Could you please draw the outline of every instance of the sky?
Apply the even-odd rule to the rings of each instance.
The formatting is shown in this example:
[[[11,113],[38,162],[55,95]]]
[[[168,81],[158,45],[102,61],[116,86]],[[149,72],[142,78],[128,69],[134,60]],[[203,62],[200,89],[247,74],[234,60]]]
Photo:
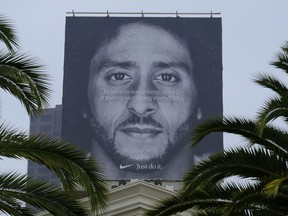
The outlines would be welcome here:
[[[66,12],[119,12],[147,12],[192,13],[208,13],[212,12],[219,13],[222,20],[223,70],[223,93],[224,115],[231,116],[241,116],[254,119],[256,113],[265,100],[270,96],[271,92],[254,83],[253,79],[261,72],[268,72],[281,78],[285,78],[284,74],[270,65],[276,53],[288,38],[288,30],[287,26],[288,16],[287,10],[288,6],[288,0],[233,0],[150,0],[56,0],[45,1],[37,0],[0,0],[0,14],[9,18],[15,27],[22,52],[26,53],[35,58],[45,66],[45,70],[51,75],[53,93],[50,105],[52,107],[62,103],[62,90],[64,55],[65,22]],[[1,121],[23,132],[29,133],[29,118],[22,105],[10,95],[0,92],[1,104]],[[25,173],[27,169],[27,161],[3,159],[0,163],[0,169]],[[224,147],[228,148],[243,144],[242,140],[232,135],[224,135]]]

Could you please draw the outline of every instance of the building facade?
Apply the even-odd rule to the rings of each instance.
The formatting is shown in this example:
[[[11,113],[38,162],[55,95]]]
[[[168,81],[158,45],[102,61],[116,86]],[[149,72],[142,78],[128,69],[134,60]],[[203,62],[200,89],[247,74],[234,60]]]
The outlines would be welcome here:
[[[155,184],[155,182],[149,182],[141,180],[134,180],[130,181],[123,185],[115,186],[115,182],[113,182],[114,186],[109,192],[108,197],[108,209],[106,213],[96,214],[99,216],[143,216],[147,210],[153,209],[158,202],[162,200],[171,197],[177,193],[173,190],[175,186],[179,186],[180,182],[167,182],[162,184]],[[175,214],[175,216],[188,216],[193,215],[193,211],[191,210]],[[89,203],[90,203],[88,198],[84,198],[79,201],[86,207],[89,208]],[[37,216],[52,216],[49,212],[45,211],[37,214]],[[96,215],[91,213],[91,216]]]
[[[55,108],[43,109],[43,110],[38,116],[34,116],[30,117],[30,129],[29,133],[30,135],[34,135],[43,134],[52,137],[61,138],[61,133],[62,111],[62,105],[56,105]],[[30,161],[28,161],[28,176],[35,178],[44,180],[56,186],[60,186],[60,182],[57,176],[46,168],[45,166],[34,163]]]

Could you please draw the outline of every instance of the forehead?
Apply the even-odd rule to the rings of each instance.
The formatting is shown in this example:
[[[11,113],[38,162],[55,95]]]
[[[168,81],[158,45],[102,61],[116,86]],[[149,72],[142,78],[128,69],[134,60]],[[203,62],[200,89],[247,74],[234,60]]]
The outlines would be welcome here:
[[[136,42],[147,45],[151,43],[155,44],[156,43],[162,45],[169,44],[173,44],[182,48],[182,42],[179,38],[175,36],[163,29],[157,26],[150,25],[146,24],[134,23],[133,24],[129,24],[121,27],[117,36],[115,39],[111,41],[111,44],[117,45],[116,44],[120,45],[123,43],[131,43]]]
[[[191,57],[188,49],[186,43],[177,36],[157,26],[150,25],[146,24],[136,23],[121,26],[118,32],[115,37],[109,40],[100,47],[96,53],[93,58],[93,62],[99,66],[99,64],[109,60],[114,61],[132,61],[140,58],[144,61],[143,57],[151,56],[147,61],[152,61],[152,55],[155,61],[165,61],[169,62],[175,61],[184,62],[188,65],[192,67]]]

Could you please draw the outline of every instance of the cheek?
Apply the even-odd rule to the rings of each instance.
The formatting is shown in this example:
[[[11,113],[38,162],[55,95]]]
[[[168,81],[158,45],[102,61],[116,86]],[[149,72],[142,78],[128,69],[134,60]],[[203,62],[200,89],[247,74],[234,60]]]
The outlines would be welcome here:
[[[122,114],[125,107],[125,99],[119,97],[119,95],[111,93],[112,92],[106,89],[96,89],[93,94],[95,95],[88,97],[93,99],[91,100],[90,98],[91,110],[91,111],[95,118],[106,130],[110,130],[113,129],[117,120],[121,115]]]
[[[173,137],[175,134],[179,126],[180,126],[185,122],[187,121],[193,111],[195,102],[195,97],[193,91],[189,91],[181,92],[181,94],[179,90],[179,93],[174,95],[175,96],[168,95],[170,96],[166,96],[168,100],[157,101],[160,109],[161,110],[164,117],[168,123],[170,132],[170,136]]]
[[[192,111],[192,107],[191,103],[182,101],[183,102],[175,101],[170,101],[168,102],[159,102],[159,106],[160,108],[163,112],[163,114],[166,118],[170,126],[174,127],[178,127],[188,119]]]

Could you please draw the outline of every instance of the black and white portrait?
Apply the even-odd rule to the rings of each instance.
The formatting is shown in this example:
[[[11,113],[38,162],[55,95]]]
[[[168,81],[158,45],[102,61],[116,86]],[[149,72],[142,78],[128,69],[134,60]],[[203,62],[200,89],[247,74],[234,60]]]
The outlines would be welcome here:
[[[223,149],[222,135],[212,136],[193,149],[189,144],[189,138],[195,126],[208,117],[222,115],[222,62],[221,19],[215,18],[165,18],[99,17],[67,17],[66,24],[62,132],[62,137],[83,148],[98,161],[108,179],[158,179],[177,180],[182,178],[184,173],[194,164],[211,153]]]

